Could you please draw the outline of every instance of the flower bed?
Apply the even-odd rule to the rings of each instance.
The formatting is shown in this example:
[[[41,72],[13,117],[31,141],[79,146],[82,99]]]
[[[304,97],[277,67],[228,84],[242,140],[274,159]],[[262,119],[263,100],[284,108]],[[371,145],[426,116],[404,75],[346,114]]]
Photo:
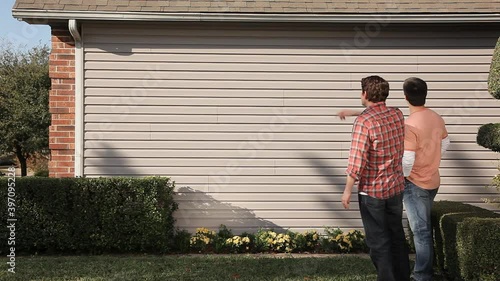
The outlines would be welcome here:
[[[254,233],[243,233],[240,235],[234,235],[230,229],[222,224],[217,231],[207,229],[207,228],[198,228],[193,235],[185,231],[178,231],[176,237],[176,248],[178,252],[203,253],[295,253],[300,252],[323,253],[353,253],[366,252],[367,248],[364,239],[364,234],[358,230],[352,230],[348,232],[344,232],[337,228],[326,228],[323,235],[315,230],[307,231],[302,233],[291,231],[290,230],[283,233],[278,233],[270,229],[261,229]]]

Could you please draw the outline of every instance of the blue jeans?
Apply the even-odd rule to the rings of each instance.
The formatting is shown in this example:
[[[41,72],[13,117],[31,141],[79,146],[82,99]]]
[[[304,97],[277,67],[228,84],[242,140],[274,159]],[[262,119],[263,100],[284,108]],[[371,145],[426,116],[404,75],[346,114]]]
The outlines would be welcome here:
[[[421,188],[410,181],[406,179],[405,183],[404,200],[404,204],[406,208],[409,224],[414,236],[414,240],[416,255],[416,259],[412,277],[417,281],[428,281],[432,280],[433,272],[433,260],[434,256],[433,247],[433,236],[431,222],[431,210],[438,188],[431,190]]]
[[[366,243],[370,250],[370,257],[377,270],[377,281],[408,281],[410,278],[410,269],[408,251],[402,222],[403,204],[403,193],[388,199],[379,199],[364,195],[359,195],[359,199],[360,211],[366,236]]]

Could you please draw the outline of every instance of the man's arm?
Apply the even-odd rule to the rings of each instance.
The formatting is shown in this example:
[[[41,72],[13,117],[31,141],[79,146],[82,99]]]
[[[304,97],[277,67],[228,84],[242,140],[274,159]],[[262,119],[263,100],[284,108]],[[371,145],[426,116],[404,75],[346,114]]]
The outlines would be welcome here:
[[[338,112],[337,114],[341,120],[345,120],[347,116],[359,116],[362,112],[363,111],[353,110],[349,110],[345,109]]]
[[[352,189],[354,185],[356,180],[352,177],[349,175],[347,175],[347,178],[345,187],[342,198],[342,203],[345,209],[349,209],[349,206],[352,193]]]
[[[446,152],[449,147],[451,143],[449,136],[448,134],[446,137],[442,139],[441,144],[441,156],[443,156],[445,152]]]
[[[342,203],[345,209],[348,209],[352,192],[353,184],[358,180],[364,169],[368,158],[369,145],[369,136],[368,129],[363,123],[356,120],[353,127],[353,131],[350,151],[349,156],[348,166],[346,171],[347,177],[346,183],[344,191],[342,198]]]
[[[411,151],[405,150],[404,152],[402,166],[403,164],[403,169],[404,177],[406,177],[410,176],[415,160],[415,151]]]

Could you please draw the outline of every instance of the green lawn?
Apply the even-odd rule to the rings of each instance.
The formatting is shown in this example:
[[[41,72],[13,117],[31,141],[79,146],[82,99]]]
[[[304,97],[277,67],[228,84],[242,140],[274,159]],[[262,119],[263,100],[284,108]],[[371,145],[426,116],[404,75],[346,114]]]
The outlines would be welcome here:
[[[363,257],[347,256],[312,258],[299,258],[244,256],[222,256],[212,255],[210,256],[105,256],[19,257],[16,261],[16,274],[8,273],[5,266],[0,275],[0,280],[36,280],[53,281],[72,280],[77,281],[147,280],[261,280],[376,280],[374,268],[369,259]]]
[[[4,262],[4,269],[0,273],[0,280],[19,280],[26,281],[30,280],[59,281],[65,280],[80,281],[115,281],[168,280],[182,281],[193,280],[209,281],[214,280],[294,280],[298,281],[311,280],[376,280],[375,270],[368,256],[345,255],[341,256],[313,257],[262,256],[250,255],[221,256],[215,255],[199,256],[129,256],[52,256],[20,257],[16,258],[16,274],[8,273]]]

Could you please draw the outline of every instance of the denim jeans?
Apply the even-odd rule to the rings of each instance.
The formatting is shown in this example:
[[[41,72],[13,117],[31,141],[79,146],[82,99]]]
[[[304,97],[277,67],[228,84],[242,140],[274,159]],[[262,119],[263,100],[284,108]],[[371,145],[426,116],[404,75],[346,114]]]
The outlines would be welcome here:
[[[428,281],[432,280],[433,272],[433,260],[434,256],[433,247],[433,238],[431,222],[431,210],[434,199],[437,193],[438,189],[429,190],[421,188],[408,180],[405,181],[404,202],[410,227],[413,233],[416,253],[416,259],[412,277],[417,281]]]
[[[402,222],[403,202],[402,203],[403,193],[388,199],[379,199],[364,195],[359,195],[359,199],[360,211],[366,236],[366,243],[370,250],[370,257],[377,270],[377,281],[406,281],[410,280],[410,269],[408,251]]]

